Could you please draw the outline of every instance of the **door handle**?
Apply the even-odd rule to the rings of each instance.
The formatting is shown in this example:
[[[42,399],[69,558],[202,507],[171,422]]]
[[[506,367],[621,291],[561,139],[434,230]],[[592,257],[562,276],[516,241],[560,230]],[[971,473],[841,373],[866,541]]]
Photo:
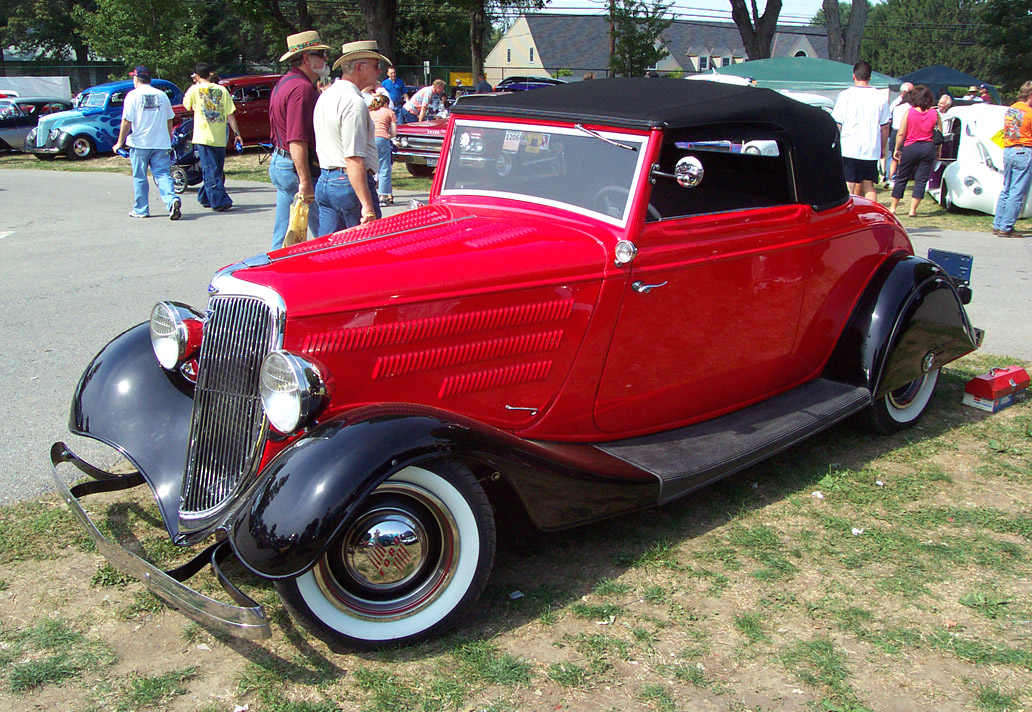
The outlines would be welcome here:
[[[633,290],[639,293],[648,294],[652,289],[664,286],[668,283],[667,281],[657,284],[645,284],[640,281],[636,281],[631,284]]]

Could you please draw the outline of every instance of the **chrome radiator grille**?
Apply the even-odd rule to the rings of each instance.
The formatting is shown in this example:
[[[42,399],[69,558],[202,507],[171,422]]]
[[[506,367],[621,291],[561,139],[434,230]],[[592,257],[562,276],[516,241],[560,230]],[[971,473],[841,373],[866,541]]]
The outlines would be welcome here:
[[[215,296],[210,300],[199,359],[189,446],[180,507],[180,527],[185,530],[199,529],[228,502],[258,465],[268,430],[258,391],[259,371],[263,358],[275,344],[277,326],[271,307],[257,298],[236,296]]]

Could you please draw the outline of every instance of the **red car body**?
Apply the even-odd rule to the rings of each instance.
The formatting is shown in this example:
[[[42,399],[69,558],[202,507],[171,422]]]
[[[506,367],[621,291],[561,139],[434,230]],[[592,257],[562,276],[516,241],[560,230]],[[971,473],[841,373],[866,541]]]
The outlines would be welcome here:
[[[118,478],[87,465],[59,442],[51,449],[58,489],[109,559],[188,615],[233,634],[258,638],[269,633],[263,610],[220,577],[238,606],[213,601],[100,536],[77,500],[88,493],[146,483],[152,488],[171,540],[182,545],[217,538],[205,555],[215,564],[231,554],[257,575],[272,580],[290,612],[321,637],[362,647],[417,641],[451,626],[480,595],[494,559],[495,518],[519,511],[542,530],[558,529],[673,500],[855,415],[881,433],[910,427],[926,409],[942,365],[976,348],[981,337],[963,311],[971,292],[936,264],[914,256],[903,228],[882,206],[846,195],[834,122],[826,113],[765,90],[697,82],[624,79],[581,83],[464,103],[451,116],[428,206],[230,265],[213,278],[206,312],[166,301],[156,306],[151,319],[110,342],[87,369],[72,401],[71,431],[114,445],[140,469]],[[56,470],[65,461],[102,480],[69,490]],[[726,150],[753,140],[776,141],[778,156]]]

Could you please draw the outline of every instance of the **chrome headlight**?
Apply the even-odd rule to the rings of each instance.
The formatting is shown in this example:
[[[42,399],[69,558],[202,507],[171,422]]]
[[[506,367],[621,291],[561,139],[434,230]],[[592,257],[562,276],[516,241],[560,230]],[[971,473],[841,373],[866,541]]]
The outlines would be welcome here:
[[[29,132],[26,137],[26,142],[29,143],[34,142],[37,134],[37,128],[33,127]]]
[[[289,434],[305,426],[311,416],[315,414],[322,405],[326,396],[326,389],[322,376],[313,364],[286,351],[277,350],[269,353],[262,362],[259,377],[259,391],[264,411],[271,425],[280,433]]]
[[[49,136],[49,141],[56,141],[62,132],[60,128],[55,128],[50,131]]]
[[[404,136],[403,136],[398,139],[400,147],[404,148],[408,146],[408,138]]]
[[[186,308],[171,302],[166,301],[156,304],[152,310],[150,320],[150,335],[152,347],[159,364],[167,370],[173,370],[199,348],[203,325],[199,319],[183,318],[183,312]]]

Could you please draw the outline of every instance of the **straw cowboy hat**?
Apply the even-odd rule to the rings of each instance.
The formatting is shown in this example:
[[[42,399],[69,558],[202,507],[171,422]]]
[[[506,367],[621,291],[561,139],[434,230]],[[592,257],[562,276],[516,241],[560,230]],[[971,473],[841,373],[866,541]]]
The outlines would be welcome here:
[[[390,60],[378,52],[378,46],[376,41],[357,41],[342,45],[342,55],[333,65],[334,70],[338,69],[344,62],[359,59],[375,59],[380,61],[387,65],[391,64]]]
[[[330,46],[323,44],[318,31],[306,31],[287,36],[287,41],[288,51],[280,57],[279,62],[286,62],[301,52],[319,50],[331,50]]]

